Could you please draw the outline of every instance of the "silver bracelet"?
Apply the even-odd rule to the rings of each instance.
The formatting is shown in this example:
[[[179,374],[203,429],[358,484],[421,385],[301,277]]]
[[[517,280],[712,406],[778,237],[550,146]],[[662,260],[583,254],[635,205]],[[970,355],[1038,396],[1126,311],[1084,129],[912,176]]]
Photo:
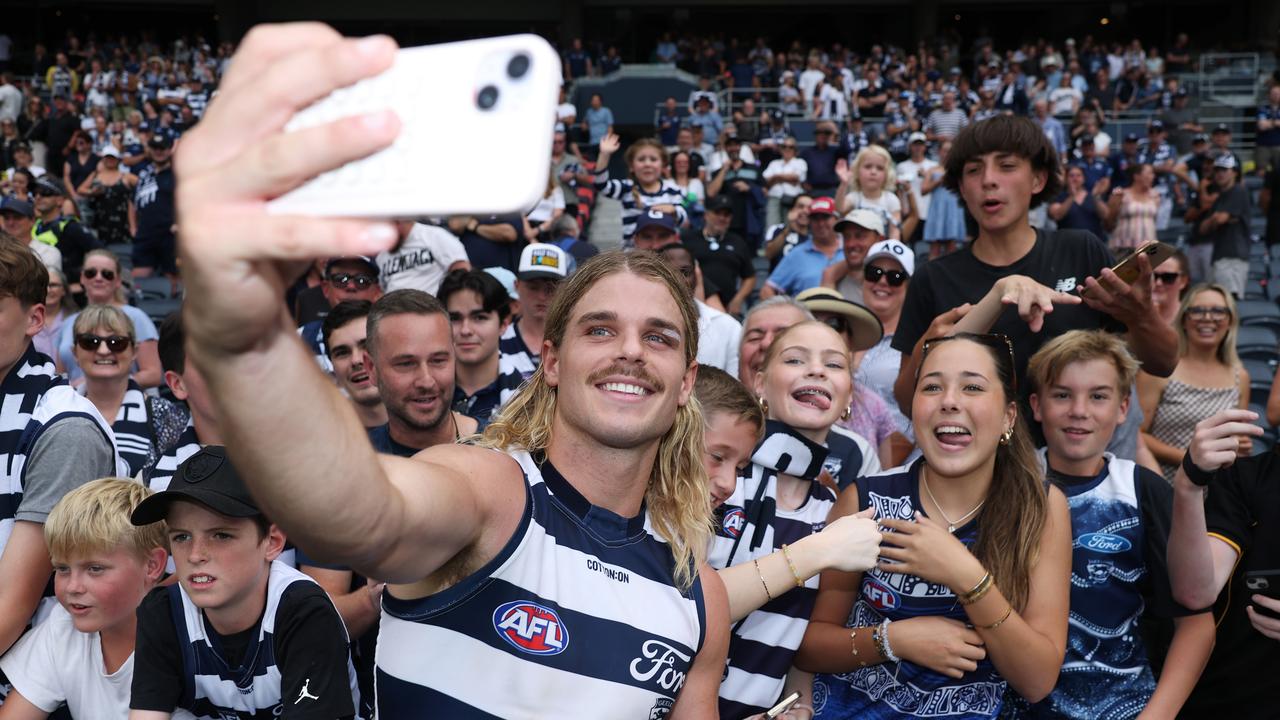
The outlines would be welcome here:
[[[887,631],[892,620],[884,618],[879,628],[882,641],[882,645],[883,653],[887,660],[894,663],[899,663],[900,659],[893,651],[891,647]]]

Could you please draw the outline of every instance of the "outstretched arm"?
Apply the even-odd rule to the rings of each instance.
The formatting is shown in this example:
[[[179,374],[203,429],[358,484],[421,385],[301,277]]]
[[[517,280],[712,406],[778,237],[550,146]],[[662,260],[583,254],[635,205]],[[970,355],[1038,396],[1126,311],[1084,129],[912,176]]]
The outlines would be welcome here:
[[[477,540],[498,499],[512,494],[498,490],[519,470],[499,463],[495,454],[472,448],[443,448],[411,460],[375,455],[351,406],[322,375],[304,349],[281,298],[294,277],[317,256],[373,255],[390,247],[397,235],[388,223],[270,215],[265,203],[323,172],[387,147],[399,132],[399,120],[387,110],[286,134],[282,127],[295,112],[332,91],[382,71],[391,65],[397,46],[387,37],[346,40],[325,25],[301,23],[255,28],[248,34],[203,121],[185,137],[177,152],[179,236],[187,294],[184,313],[189,359],[202,372],[220,416],[231,456],[266,513],[316,557],[348,565],[370,576],[394,582],[418,581]]]

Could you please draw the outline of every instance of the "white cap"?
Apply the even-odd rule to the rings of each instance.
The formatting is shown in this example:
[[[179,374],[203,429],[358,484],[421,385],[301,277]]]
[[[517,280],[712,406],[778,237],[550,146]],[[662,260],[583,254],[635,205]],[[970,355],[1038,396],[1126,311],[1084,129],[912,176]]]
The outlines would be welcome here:
[[[919,142],[927,143],[928,141],[926,134],[922,132],[917,131],[910,134],[908,140],[909,144]]]
[[[879,258],[889,258],[899,263],[906,274],[910,277],[914,272],[915,258],[914,254],[906,245],[899,241],[890,239],[879,242],[871,246],[864,261],[864,266]]]
[[[99,153],[100,157],[113,157],[117,159],[121,158],[120,152],[114,145],[107,145]]]
[[[569,265],[566,252],[558,246],[545,243],[534,243],[526,246],[522,251],[516,277],[521,280],[546,279],[561,280],[567,277]]]
[[[835,225],[835,230],[840,231],[846,224],[851,224],[874,231],[883,237],[886,233],[883,217],[879,212],[866,208],[859,208],[850,212]]]

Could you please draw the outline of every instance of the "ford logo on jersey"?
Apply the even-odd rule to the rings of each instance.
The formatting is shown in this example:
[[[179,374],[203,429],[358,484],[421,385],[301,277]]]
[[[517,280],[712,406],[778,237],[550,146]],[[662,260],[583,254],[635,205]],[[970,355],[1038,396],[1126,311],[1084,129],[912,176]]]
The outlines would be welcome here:
[[[865,599],[873,606],[883,612],[894,610],[898,608],[900,604],[899,596],[888,585],[873,577],[866,577],[862,587],[862,593]]]
[[[725,536],[737,539],[741,534],[746,524],[746,517],[744,511],[740,508],[733,508],[726,511],[722,520],[722,529]]]
[[[1106,533],[1088,533],[1080,536],[1078,542],[1080,547],[1104,553],[1119,553],[1127,551],[1132,547],[1130,541],[1123,537]]]
[[[560,618],[554,610],[529,601],[517,600],[500,605],[493,613],[493,625],[500,636],[522,652],[538,655],[554,655],[564,651],[568,643],[568,632]]]

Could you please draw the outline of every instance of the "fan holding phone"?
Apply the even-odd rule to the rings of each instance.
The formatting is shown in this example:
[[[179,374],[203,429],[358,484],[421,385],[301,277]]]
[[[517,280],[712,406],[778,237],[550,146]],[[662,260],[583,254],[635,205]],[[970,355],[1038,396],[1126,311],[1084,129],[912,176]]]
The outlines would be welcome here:
[[[1192,609],[1215,605],[1215,615],[1219,618],[1217,643],[1197,687],[1182,709],[1185,717],[1266,717],[1280,704],[1280,688],[1275,671],[1280,665],[1280,463],[1276,451],[1242,459],[1236,455],[1241,438],[1256,438],[1262,434],[1256,412],[1230,408],[1199,422],[1174,481],[1174,502],[1168,549],[1170,579],[1175,600]]]

